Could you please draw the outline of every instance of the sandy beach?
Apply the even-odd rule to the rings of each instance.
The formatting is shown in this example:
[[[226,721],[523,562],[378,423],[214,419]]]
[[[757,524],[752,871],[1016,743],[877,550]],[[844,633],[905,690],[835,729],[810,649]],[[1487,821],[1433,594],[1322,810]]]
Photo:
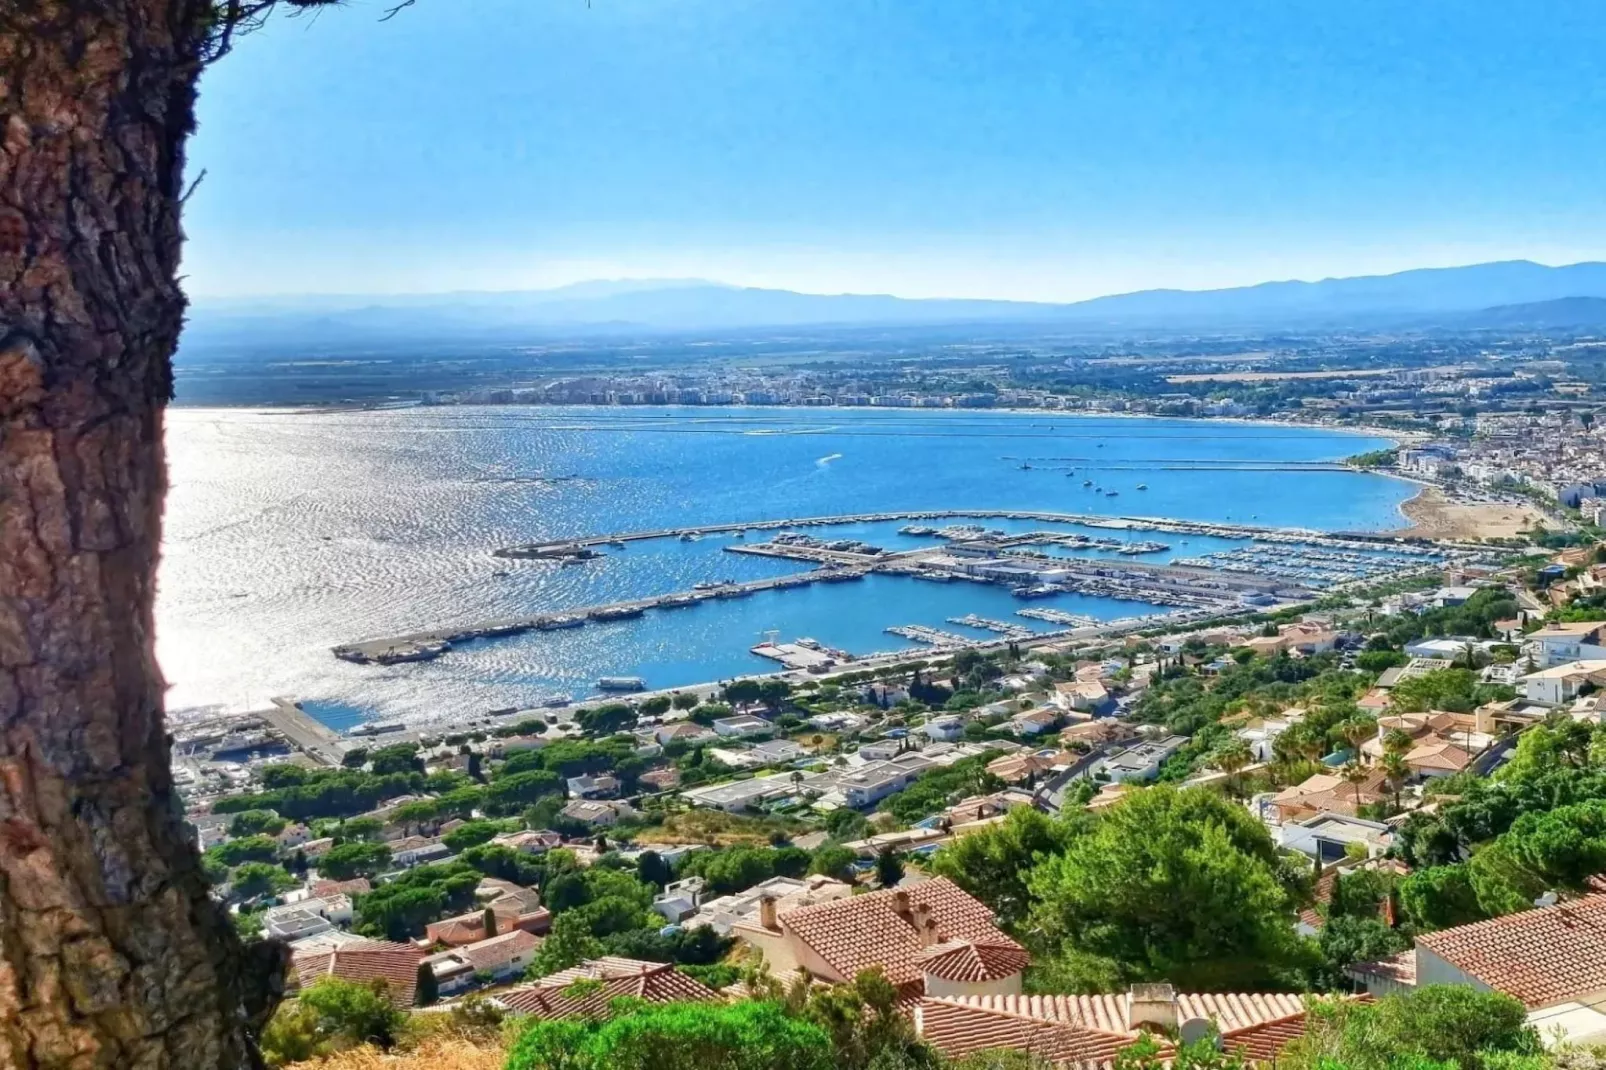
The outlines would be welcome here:
[[[1545,521],[1544,514],[1534,506],[1497,503],[1471,503],[1452,501],[1439,487],[1423,484],[1415,497],[1402,504],[1401,509],[1412,525],[1390,533],[1401,536],[1459,541],[1515,537]]]

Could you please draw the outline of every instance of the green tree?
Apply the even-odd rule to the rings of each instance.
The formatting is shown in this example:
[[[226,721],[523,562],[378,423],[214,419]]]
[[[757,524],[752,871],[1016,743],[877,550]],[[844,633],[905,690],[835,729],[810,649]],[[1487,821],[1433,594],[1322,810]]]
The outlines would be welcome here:
[[[325,877],[337,880],[345,880],[357,877],[372,877],[383,871],[391,863],[391,850],[386,844],[363,841],[354,841],[333,846],[318,863],[319,873]]]
[[[256,835],[228,841],[210,848],[206,853],[228,867],[233,867],[249,861],[269,862],[277,857],[279,850],[279,843],[270,837],[262,835]]]
[[[560,775],[549,770],[539,769],[514,774],[510,776],[498,774],[484,791],[484,807],[488,812],[500,814],[515,814],[545,796],[560,794],[564,788]]]
[[[469,821],[442,836],[442,842],[454,852],[461,852],[471,847],[486,843],[503,831],[502,826],[499,822],[489,820]]]
[[[286,820],[273,811],[257,809],[243,811],[235,815],[229,824],[229,835],[235,837],[248,837],[258,835],[277,836],[286,826]]]
[[[527,976],[532,979],[538,979],[600,956],[603,952],[603,947],[591,931],[588,919],[576,912],[572,911],[556,916],[550,931],[537,950],[527,970]]]
[[[857,858],[856,852],[839,844],[827,843],[816,849],[810,860],[809,872],[828,876],[838,880],[852,882],[854,875],[852,867]]]
[[[892,888],[902,880],[905,870],[904,864],[892,850],[883,850],[875,856],[874,865],[874,871],[877,882],[882,888]]]
[[[732,1004],[673,1003],[660,1005],[624,1004],[613,1017],[600,1021],[579,1020],[537,1021],[528,1025],[512,1046],[506,1064],[507,1070],[831,1070],[833,1049],[825,1031],[769,1002],[746,1001]]]
[[[395,773],[424,772],[424,764],[419,755],[419,746],[415,743],[408,742],[388,745],[371,752],[369,756],[369,769],[372,774],[380,776]]]
[[[1461,985],[1426,985],[1408,993],[1387,996],[1371,1004],[1348,1001],[1314,1001],[1307,1015],[1306,1034],[1289,1044],[1277,1063],[1292,1070],[1398,1070],[1423,1068],[1423,1062],[1471,1070],[1482,1067],[1490,1056],[1533,1054],[1540,1050],[1538,1035],[1527,1023],[1523,1004],[1498,992],[1483,992]]]
[[[1028,806],[1012,808],[1003,821],[972,832],[949,843],[935,854],[929,867],[933,874],[947,877],[992,909],[1008,928],[1023,920],[1032,901],[1026,880],[1033,866],[1044,856],[1061,851],[1074,833],[1072,823],[1057,821]]]
[[[356,817],[341,822],[334,832],[333,837],[337,843],[356,841],[378,841],[382,835],[384,826],[378,819],[369,817]]]
[[[234,897],[238,899],[252,899],[269,895],[275,895],[296,886],[298,882],[285,870],[279,866],[264,862],[254,861],[242,864],[233,871],[230,880]]]
[[[439,986],[433,969],[428,962],[420,962],[417,971],[415,986],[415,1003],[419,1006],[431,1006],[439,1000]]]
[[[1179,790],[1162,785],[1136,793],[1104,813],[1090,831],[1071,840],[1063,853],[1046,856],[1031,872],[1027,884],[1036,901],[1026,922],[1053,982],[1079,990],[1119,987],[1137,981],[1167,980],[1191,991],[1276,984],[1309,959],[1293,931],[1295,900],[1284,881],[1277,853],[1264,827],[1239,806],[1202,789]]]
[[[1416,929],[1424,931],[1452,927],[1482,920],[1487,916],[1479,904],[1468,867],[1464,864],[1433,866],[1415,871],[1401,881],[1398,887],[1400,906],[1405,919]]]

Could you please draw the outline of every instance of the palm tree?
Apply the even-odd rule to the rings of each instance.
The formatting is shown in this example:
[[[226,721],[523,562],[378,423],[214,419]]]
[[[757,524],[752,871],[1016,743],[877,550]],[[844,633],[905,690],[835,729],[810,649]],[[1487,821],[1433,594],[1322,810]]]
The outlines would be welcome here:
[[[1254,755],[1247,743],[1242,739],[1235,736],[1215,751],[1213,762],[1217,769],[1226,774],[1230,794],[1238,794],[1238,787],[1236,777],[1239,772],[1253,762]]]
[[[1386,754],[1394,754],[1403,755],[1409,752],[1415,744],[1411,736],[1399,728],[1390,728],[1383,737],[1383,746]]]
[[[1356,762],[1361,760],[1361,745],[1376,733],[1376,721],[1363,717],[1352,717],[1338,724],[1338,731],[1350,746]]]
[[[1368,777],[1368,770],[1357,761],[1353,760],[1343,767],[1341,774],[1342,778],[1353,786],[1355,791],[1355,802],[1357,815],[1362,804],[1360,786]]]
[[[1393,797],[1396,811],[1400,808],[1400,792],[1410,773],[1410,768],[1406,763],[1402,752],[1386,750],[1380,763]]]

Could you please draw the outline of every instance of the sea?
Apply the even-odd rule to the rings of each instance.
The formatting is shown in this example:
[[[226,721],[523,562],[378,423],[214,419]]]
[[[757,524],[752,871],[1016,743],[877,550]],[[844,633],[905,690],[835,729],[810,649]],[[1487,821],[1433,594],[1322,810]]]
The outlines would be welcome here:
[[[808,638],[859,654],[921,647],[883,631],[887,626],[917,624],[985,638],[948,618],[973,613],[1047,630],[1055,626],[1014,616],[1023,604],[1001,588],[884,576],[768,592],[618,622],[467,643],[434,661],[383,667],[343,663],[330,653],[340,643],[686,590],[698,582],[753,579],[803,570],[802,564],[727,552],[732,536],[638,541],[581,565],[502,559],[492,551],[512,544],[606,533],[800,517],[921,509],[1030,509],[1091,515],[1163,517],[1356,531],[1399,528],[1412,484],[1376,474],[1301,468],[1391,444],[1376,436],[1281,425],[1054,413],[947,410],[454,406],[340,411],[169,410],[166,436],[171,474],[157,608],[157,646],[175,715],[264,707],[273,696],[291,698],[337,729],[376,719],[447,721],[563,696],[592,696],[602,676],[641,676],[649,688],[676,687],[778,668],[749,650],[766,638]],[[1066,594],[1030,603],[1105,620],[1161,611],[1159,606]],[[884,522],[804,529],[810,534],[901,548],[926,542]],[[1147,533],[1172,547],[1138,559],[1158,563],[1232,547],[1230,540]],[[1077,530],[1072,525],[981,519],[988,528]]]

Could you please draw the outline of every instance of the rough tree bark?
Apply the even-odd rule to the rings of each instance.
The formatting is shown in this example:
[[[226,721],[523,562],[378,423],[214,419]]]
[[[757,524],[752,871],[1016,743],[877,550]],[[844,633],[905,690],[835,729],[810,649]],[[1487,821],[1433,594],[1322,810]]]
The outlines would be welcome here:
[[[0,1067],[236,1067],[256,1064],[254,1036],[271,1008],[284,970],[277,946],[243,949],[224,913],[209,898],[194,844],[185,834],[170,775],[162,716],[164,684],[154,658],[152,608],[165,477],[161,431],[184,300],[177,283],[183,146],[192,128],[195,87],[214,27],[210,0],[0,0]]]

